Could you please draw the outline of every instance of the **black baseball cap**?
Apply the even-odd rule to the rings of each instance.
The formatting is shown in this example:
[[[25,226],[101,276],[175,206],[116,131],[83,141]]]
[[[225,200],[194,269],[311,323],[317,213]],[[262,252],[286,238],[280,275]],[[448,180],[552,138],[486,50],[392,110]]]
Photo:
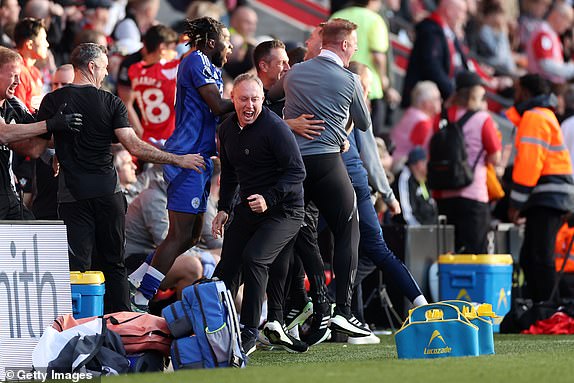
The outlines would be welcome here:
[[[485,84],[481,77],[475,72],[467,71],[463,71],[456,76],[455,81],[455,86],[457,91],[461,89],[470,88],[476,86],[484,86]]]
[[[86,9],[91,9],[104,8],[109,9],[112,5],[112,1],[110,0],[85,0],[84,2]]]

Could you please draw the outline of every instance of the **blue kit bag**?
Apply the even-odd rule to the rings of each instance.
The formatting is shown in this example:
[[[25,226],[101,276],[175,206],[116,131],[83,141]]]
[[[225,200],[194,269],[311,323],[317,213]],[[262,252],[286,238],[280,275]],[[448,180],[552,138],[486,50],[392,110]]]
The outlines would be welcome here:
[[[182,293],[182,300],[163,309],[162,314],[176,340],[172,344],[171,351],[172,363],[175,370],[186,368],[246,367],[246,358],[241,345],[239,324],[233,300],[223,281],[203,279],[184,289]]]
[[[462,314],[456,306],[444,303],[435,303],[420,306],[410,311],[409,316],[395,335],[398,358],[437,358],[455,356],[479,356],[478,327],[472,324]]]

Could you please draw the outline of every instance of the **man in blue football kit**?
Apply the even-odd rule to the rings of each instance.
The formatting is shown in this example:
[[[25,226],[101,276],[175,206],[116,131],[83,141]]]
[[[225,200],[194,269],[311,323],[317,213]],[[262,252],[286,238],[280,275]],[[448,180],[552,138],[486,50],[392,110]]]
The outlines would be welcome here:
[[[145,263],[141,266],[147,270],[132,301],[132,308],[145,310],[148,302],[160,287],[161,282],[177,257],[199,241],[209,193],[213,164],[210,158],[216,155],[216,143],[215,139],[218,116],[233,111],[233,105],[230,100],[222,99],[223,82],[220,69],[225,63],[233,48],[229,40],[230,36],[229,32],[223,24],[209,17],[205,17],[188,21],[186,33],[190,39],[189,44],[195,49],[183,59],[178,70],[176,104],[176,128],[166,143],[165,150],[173,154],[199,153],[204,157],[206,169],[201,173],[191,171],[175,166],[164,166],[164,175],[169,184],[168,189],[169,230],[165,239],[155,252],[150,264]],[[136,286],[139,281],[131,279]]]

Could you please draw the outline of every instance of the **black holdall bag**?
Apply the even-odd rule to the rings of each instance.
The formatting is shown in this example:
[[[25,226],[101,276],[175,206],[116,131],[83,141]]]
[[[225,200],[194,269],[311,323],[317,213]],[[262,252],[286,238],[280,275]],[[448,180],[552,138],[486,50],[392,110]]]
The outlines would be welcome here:
[[[474,162],[472,167],[469,165],[464,136],[462,128],[477,111],[468,111],[457,121],[453,122],[448,120],[447,112],[443,109],[439,130],[433,134],[429,144],[429,149],[428,174],[427,178],[430,189],[437,190],[456,190],[467,186],[472,183],[474,176],[474,170],[481,156],[482,150],[478,155]]]

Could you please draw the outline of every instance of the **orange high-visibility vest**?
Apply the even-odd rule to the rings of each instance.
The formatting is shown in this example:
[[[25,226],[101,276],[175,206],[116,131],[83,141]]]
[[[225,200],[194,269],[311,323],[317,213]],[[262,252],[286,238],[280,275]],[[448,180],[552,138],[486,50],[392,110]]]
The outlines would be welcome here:
[[[523,208],[526,203],[530,206],[546,206],[566,211],[573,209],[574,193],[574,183],[572,179],[572,166],[569,152],[564,145],[562,131],[553,111],[547,108],[537,107],[530,110],[525,111],[521,117],[514,107],[507,111],[508,118],[518,127],[515,141],[516,151],[513,174],[513,187],[510,195],[511,205],[519,209]]]
[[[570,242],[574,234],[574,228],[569,228],[567,224],[564,224],[561,228],[557,234],[556,238],[555,247],[555,265],[556,271],[560,271]],[[566,264],[564,271],[568,273],[574,273],[574,246],[570,252],[570,256]]]

